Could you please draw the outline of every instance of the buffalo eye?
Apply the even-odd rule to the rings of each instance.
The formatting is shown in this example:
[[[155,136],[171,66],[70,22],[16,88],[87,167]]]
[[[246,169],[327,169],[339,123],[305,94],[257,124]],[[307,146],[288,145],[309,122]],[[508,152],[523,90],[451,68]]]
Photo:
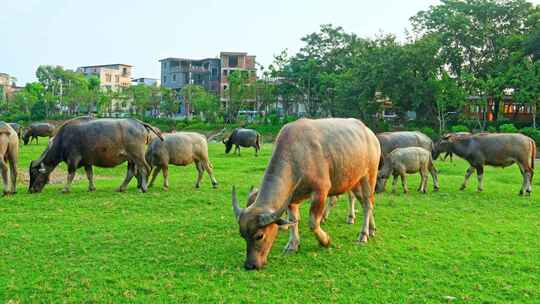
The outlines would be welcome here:
[[[256,235],[255,235],[254,239],[258,241],[259,240],[260,240],[265,236],[261,233]]]

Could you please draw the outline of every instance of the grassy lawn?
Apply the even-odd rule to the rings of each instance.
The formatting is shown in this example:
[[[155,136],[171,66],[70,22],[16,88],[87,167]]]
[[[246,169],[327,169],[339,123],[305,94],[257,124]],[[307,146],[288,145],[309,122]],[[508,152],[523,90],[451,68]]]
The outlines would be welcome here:
[[[376,197],[375,215],[379,234],[364,247],[355,243],[360,227],[360,215],[355,225],[346,225],[346,198],[342,197],[324,227],[334,241],[329,249],[321,249],[308,227],[308,202],[302,206],[301,247],[297,254],[283,256],[281,252],[288,238],[287,232],[280,234],[269,257],[267,269],[248,273],[243,270],[245,245],[232,214],[230,191],[233,184],[240,187],[240,197],[244,202],[249,186],[259,184],[271,153],[271,145],[265,145],[261,155],[255,158],[253,149],[243,149],[241,157],[226,155],[222,144],[211,144],[210,153],[220,188],[213,190],[206,174],[200,189],[194,189],[196,171],[194,167],[171,167],[170,190],[163,193],[161,176],[147,195],[138,193],[133,180],[127,193],[114,193],[125,173],[125,165],[114,169],[97,169],[97,193],[88,193],[83,171],[78,172],[82,179],[74,183],[71,194],[60,194],[61,184],[48,185],[41,194],[27,195],[27,185],[21,180],[18,195],[0,199],[0,303],[35,302],[228,302],[270,303],[275,302],[338,302],[405,303],[472,302],[477,303],[540,302],[540,176],[535,179],[532,197],[518,197],[521,179],[517,166],[501,169],[487,168],[485,175],[484,193],[476,193],[476,176],[471,178],[468,190],[458,191],[466,169],[465,161],[436,162],[440,173],[441,192],[433,193],[430,179],[428,195],[412,192],[408,195],[387,193]],[[31,159],[36,159],[46,144],[21,147],[20,170],[26,172]],[[418,188],[419,176],[410,176],[410,190]]]

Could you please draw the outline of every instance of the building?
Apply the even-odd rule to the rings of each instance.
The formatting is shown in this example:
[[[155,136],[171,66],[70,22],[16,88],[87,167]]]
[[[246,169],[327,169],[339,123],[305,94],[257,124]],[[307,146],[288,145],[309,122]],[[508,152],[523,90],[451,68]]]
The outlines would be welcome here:
[[[222,103],[226,106],[227,100],[228,102],[227,90],[229,86],[229,78],[230,74],[236,71],[247,73],[249,80],[255,82],[257,77],[256,72],[255,60],[256,56],[243,52],[221,52],[220,55],[221,69],[220,78],[220,95]]]
[[[464,106],[464,115],[471,118],[475,117],[489,121],[496,121],[498,116],[510,121],[523,122],[529,122],[533,120],[533,116],[535,112],[532,105],[517,102],[513,100],[512,96],[505,95],[499,104],[491,97],[487,97],[487,102],[478,96],[469,96],[465,105]]]
[[[129,87],[131,84],[132,66],[125,64],[108,64],[106,65],[99,65],[78,67],[76,71],[82,73],[88,76],[97,76],[100,80],[100,87],[105,88],[116,90]]]
[[[154,86],[159,87],[160,85],[160,80],[155,78],[147,78],[143,77],[141,78],[136,78],[132,79],[132,85],[137,85],[141,84],[149,86]]]
[[[185,85],[192,84],[203,86],[206,90],[219,94],[219,81],[220,61],[216,58],[197,59],[175,58],[166,58],[160,60],[161,66],[161,82],[162,86],[180,91]]]
[[[220,68],[220,60],[217,58],[195,59],[176,58],[168,57],[170,58],[160,59],[161,67],[161,86],[176,90],[178,92],[187,85],[192,84],[204,87],[207,91],[212,92],[217,95],[219,94]],[[177,94],[180,101],[180,114],[184,115],[191,112],[191,107],[187,102],[183,100],[181,95]]]

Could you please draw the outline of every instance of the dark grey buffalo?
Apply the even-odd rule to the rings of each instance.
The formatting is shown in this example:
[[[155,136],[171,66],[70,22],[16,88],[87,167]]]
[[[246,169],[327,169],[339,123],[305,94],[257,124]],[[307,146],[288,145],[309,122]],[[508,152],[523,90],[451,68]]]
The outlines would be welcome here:
[[[361,201],[364,209],[364,221],[357,241],[362,243],[367,242],[369,237],[373,236],[376,230],[373,213],[375,184],[380,156],[380,146],[374,133],[360,121],[355,119],[321,119],[317,120],[301,119],[284,126],[279,133],[272,156],[264,175],[260,189],[255,195],[253,190],[248,201],[254,201],[250,206],[244,209],[239,207],[235,189],[233,188],[232,199],[233,211],[240,228],[240,234],[246,240],[247,254],[244,265],[247,270],[262,268],[266,263],[268,255],[277,235],[278,227],[290,227],[290,237],[285,250],[293,252],[299,249],[299,204],[307,198],[311,198],[310,219],[310,227],[321,245],[326,247],[330,245],[330,237],[320,226],[324,215],[326,198],[350,191]],[[281,218],[286,209],[288,214],[288,221]]]
[[[229,153],[233,145],[235,145],[235,150],[240,156],[240,147],[255,147],[255,155],[257,156],[261,148],[261,135],[257,131],[250,129],[240,128],[236,128],[231,134],[228,139],[222,141],[226,148],[225,152]]]
[[[18,123],[9,123],[9,124],[17,134],[19,140],[20,139],[22,138],[23,128]]]
[[[178,132],[164,135],[162,140],[158,138],[154,138],[147,149],[146,156],[146,160],[153,170],[150,186],[152,186],[160,170],[162,170],[164,179],[164,188],[166,191],[169,187],[168,174],[168,165],[171,164],[179,166],[185,166],[194,163],[198,173],[198,175],[195,187],[199,188],[201,180],[205,171],[209,174],[213,187],[217,187],[217,182],[213,175],[213,169],[208,157],[208,147],[206,137],[198,133],[190,132]]]
[[[468,161],[470,165],[465,175],[461,190],[465,189],[469,177],[476,169],[478,180],[478,191],[483,191],[483,167],[486,165],[497,167],[506,167],[511,165],[517,163],[520,169],[523,179],[520,195],[526,194],[530,194],[532,190],[531,186],[534,173],[534,163],[536,155],[536,144],[534,140],[522,134],[498,134],[483,133],[466,136],[455,136],[451,135],[444,137],[438,142],[435,157],[444,152],[450,152]]]
[[[89,191],[95,191],[92,166],[105,167],[114,167],[126,161],[128,162],[128,168],[126,178],[117,191],[125,191],[130,181],[136,174],[141,191],[146,192],[147,188],[146,179],[150,171],[150,167],[145,160],[145,145],[148,131],[159,133],[152,126],[134,119],[94,119],[87,117],[81,117],[66,122],[60,128],[38,160],[32,161],[30,167],[30,182],[29,189],[30,193],[40,192],[48,181],[51,173],[60,162],[66,162],[68,169],[67,181],[63,191],[68,193],[77,169],[84,166],[89,182]]]
[[[391,153],[394,150],[398,148],[417,147],[423,148],[429,151],[433,154],[435,150],[435,146],[432,140],[426,135],[420,132],[416,131],[399,131],[397,132],[386,132],[377,134],[378,139],[381,147],[381,160],[379,164],[379,170],[383,166],[385,157]],[[377,184],[382,185],[377,187],[377,192],[385,192],[386,183],[379,180]]]
[[[55,126],[49,123],[33,123],[26,128],[24,132],[23,139],[25,145],[27,145],[30,141],[30,143],[35,139],[37,145],[38,141],[38,137],[53,137],[55,133]]]

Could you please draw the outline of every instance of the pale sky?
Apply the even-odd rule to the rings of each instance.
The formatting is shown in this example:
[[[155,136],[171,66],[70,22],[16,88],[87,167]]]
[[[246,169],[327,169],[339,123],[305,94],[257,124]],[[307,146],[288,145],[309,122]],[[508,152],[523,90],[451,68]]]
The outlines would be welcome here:
[[[319,29],[319,25],[329,23],[342,26],[348,32],[353,32],[363,37],[372,37],[381,32],[398,34],[402,38],[412,15],[439,2],[435,0],[381,0],[377,1],[359,0],[269,0],[265,1],[231,0],[168,1],[164,0],[144,1],[102,0],[80,1],[58,0],[2,0],[0,6],[0,71],[16,77],[20,86],[35,79],[35,69],[42,64],[59,65],[72,70],[79,66],[118,63],[134,65],[133,76],[160,78],[160,65],[158,60],[167,57],[205,58],[217,56],[220,51],[243,51],[257,56],[257,62],[266,65],[271,63],[274,55],[285,49],[295,53],[301,45],[300,38]]]

